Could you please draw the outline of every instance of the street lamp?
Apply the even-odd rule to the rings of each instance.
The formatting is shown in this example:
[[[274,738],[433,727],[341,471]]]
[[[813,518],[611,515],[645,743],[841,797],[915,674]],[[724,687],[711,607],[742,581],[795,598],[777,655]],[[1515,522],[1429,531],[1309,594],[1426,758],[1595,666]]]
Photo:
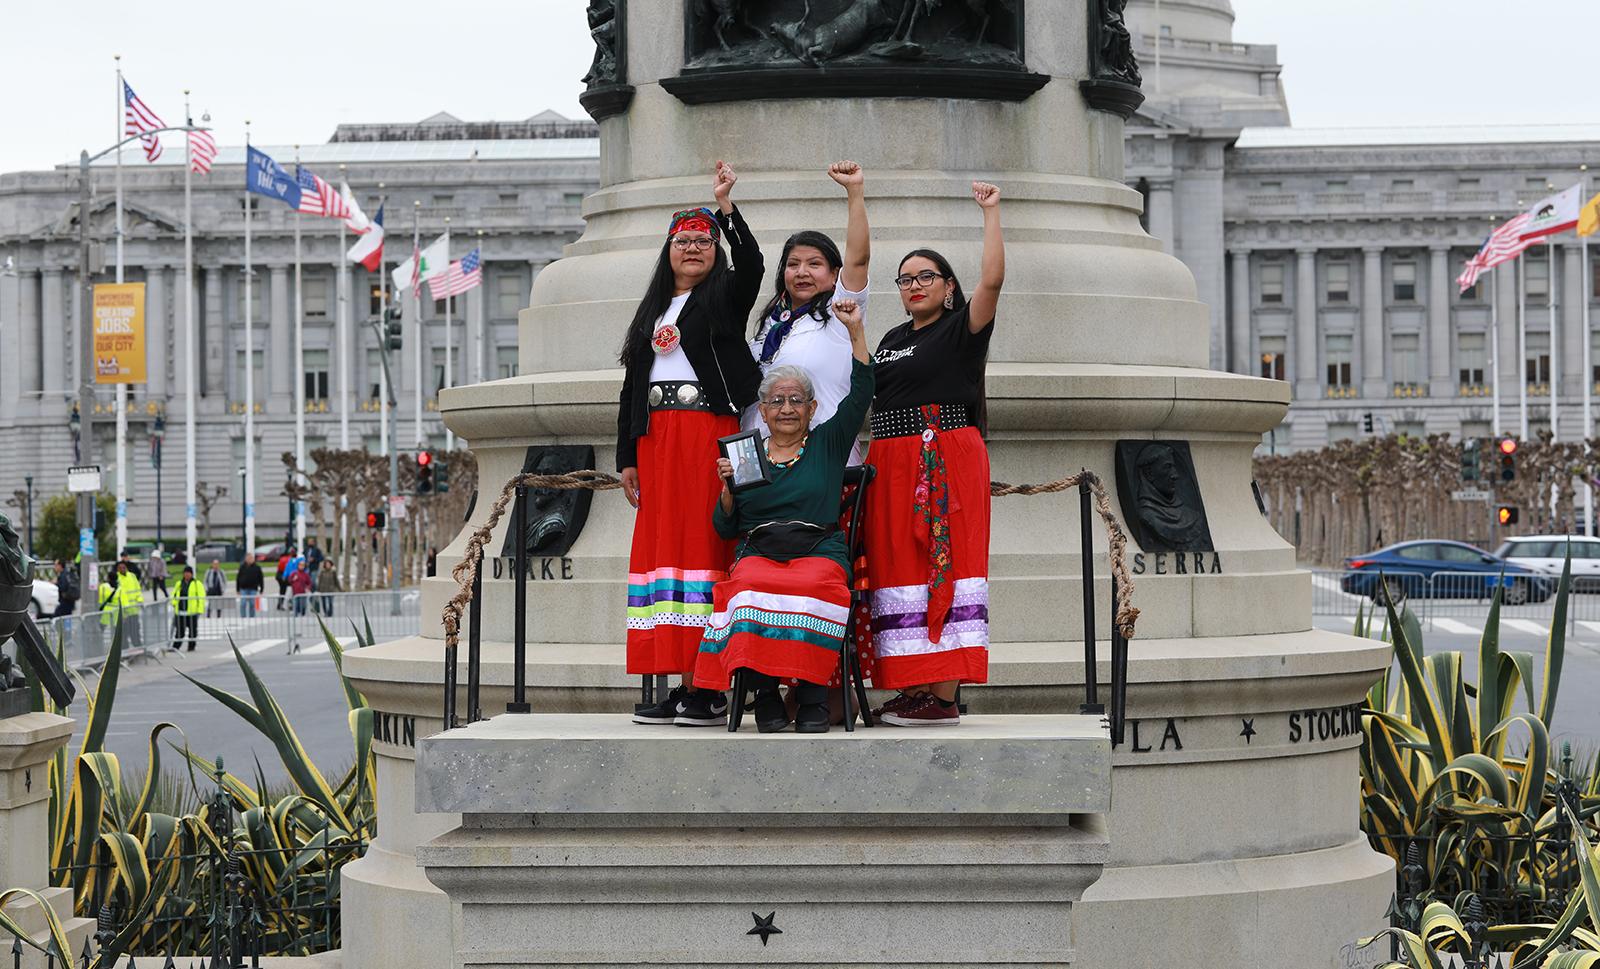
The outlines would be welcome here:
[[[241,465],[236,472],[240,481],[241,513],[241,550],[241,562],[243,558],[243,554],[252,551],[247,547],[248,535],[248,529],[247,490],[246,486],[247,470]]]
[[[69,417],[69,431],[72,441],[75,464],[80,462],[80,450],[81,420],[78,403],[74,402]]]
[[[158,413],[154,419],[150,433],[151,461],[156,473],[157,496],[156,511],[156,539],[157,547],[165,556],[165,551],[162,538],[162,455],[165,430],[164,415]]]
[[[27,496],[25,512],[26,518],[26,538],[27,550],[30,557],[33,553],[32,542],[32,511],[33,489],[33,475],[25,475],[25,483]]]

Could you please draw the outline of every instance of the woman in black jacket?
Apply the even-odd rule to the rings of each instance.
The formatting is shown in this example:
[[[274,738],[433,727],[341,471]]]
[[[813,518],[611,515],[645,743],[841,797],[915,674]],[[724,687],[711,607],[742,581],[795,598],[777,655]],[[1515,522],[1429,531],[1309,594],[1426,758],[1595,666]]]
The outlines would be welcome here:
[[[685,681],[662,701],[635,714],[634,722],[710,726],[726,723],[726,699],[719,691],[693,690],[690,684],[701,637],[712,615],[712,587],[727,576],[733,546],[711,527],[711,512],[720,494],[720,480],[705,471],[718,458],[718,438],[739,432],[739,414],[756,399],[761,374],[741,333],[759,293],[764,272],[762,253],[729,196],[738,177],[729,164],[718,161],[713,190],[719,210],[694,209],[674,214],[650,283],[628,331],[619,359],[625,371],[618,416],[617,465],[627,500],[638,511],[629,563],[627,623],[627,670],[629,674],[683,674]],[[733,257],[730,269],[718,242],[726,234]]]

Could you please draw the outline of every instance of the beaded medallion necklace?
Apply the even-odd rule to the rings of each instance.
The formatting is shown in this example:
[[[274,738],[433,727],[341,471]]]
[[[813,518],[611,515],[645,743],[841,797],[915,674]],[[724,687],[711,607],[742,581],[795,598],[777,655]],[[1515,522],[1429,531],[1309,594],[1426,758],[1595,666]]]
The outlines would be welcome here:
[[[809,438],[808,433],[802,440],[799,448],[794,457],[782,462],[777,461],[772,458],[770,448],[770,437],[764,441],[764,449],[768,461],[774,468],[781,469],[787,468],[802,458]]]

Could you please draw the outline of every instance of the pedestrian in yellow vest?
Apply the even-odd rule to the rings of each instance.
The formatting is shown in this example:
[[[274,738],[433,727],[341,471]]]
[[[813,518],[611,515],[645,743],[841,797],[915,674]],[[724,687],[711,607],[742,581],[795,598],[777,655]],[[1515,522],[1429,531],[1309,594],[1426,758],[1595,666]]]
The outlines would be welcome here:
[[[143,645],[138,617],[145,599],[141,582],[130,570],[126,561],[119,561],[116,565],[116,571],[98,586],[98,608],[102,611],[101,622],[103,626],[112,626],[120,619],[124,625],[124,648],[137,648]]]
[[[174,609],[174,626],[173,651],[181,651],[187,638],[187,652],[195,651],[198,634],[198,619],[205,613],[206,594],[203,584],[194,578],[193,567],[185,565],[181,578],[170,598]]]

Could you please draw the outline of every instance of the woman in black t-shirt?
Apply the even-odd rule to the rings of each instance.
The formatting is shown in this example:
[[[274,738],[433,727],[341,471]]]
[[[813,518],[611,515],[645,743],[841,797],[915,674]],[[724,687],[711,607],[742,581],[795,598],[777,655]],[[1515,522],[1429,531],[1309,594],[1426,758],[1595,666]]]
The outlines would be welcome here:
[[[960,682],[986,682],[988,633],[989,460],[980,429],[987,353],[1005,270],[998,187],[975,181],[972,193],[983,214],[984,230],[980,281],[968,302],[949,262],[937,252],[919,248],[903,259],[896,279],[909,320],[885,334],[874,357],[876,385],[869,460],[879,472],[869,492],[866,522],[876,685],[901,691],[876,713],[886,723],[905,727],[959,724],[955,695]]]

